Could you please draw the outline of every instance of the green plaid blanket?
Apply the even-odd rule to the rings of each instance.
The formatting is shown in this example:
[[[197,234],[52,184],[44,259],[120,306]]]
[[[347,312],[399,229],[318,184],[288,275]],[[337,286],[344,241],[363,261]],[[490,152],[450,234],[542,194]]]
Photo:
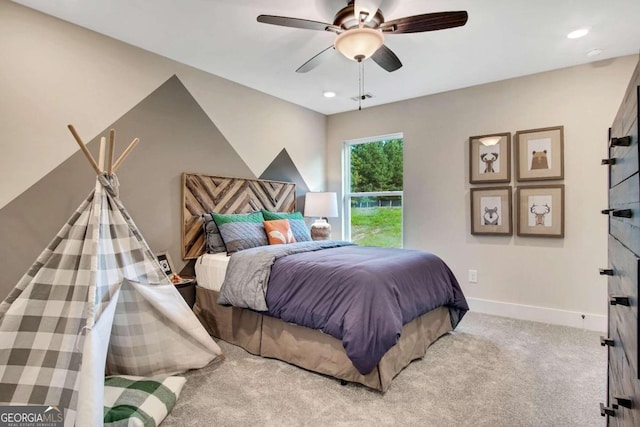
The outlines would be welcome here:
[[[171,376],[153,377],[148,378],[132,376],[111,376],[105,378],[104,401],[104,425],[111,427],[157,427],[173,408],[186,381],[184,377]]]

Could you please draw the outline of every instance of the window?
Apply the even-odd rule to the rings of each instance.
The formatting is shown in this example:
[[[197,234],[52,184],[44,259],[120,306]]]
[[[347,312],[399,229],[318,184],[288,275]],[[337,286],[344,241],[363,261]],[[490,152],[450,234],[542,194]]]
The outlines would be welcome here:
[[[391,247],[402,247],[403,201],[403,138],[402,133],[348,141],[344,142],[344,221],[345,239],[361,245]]]

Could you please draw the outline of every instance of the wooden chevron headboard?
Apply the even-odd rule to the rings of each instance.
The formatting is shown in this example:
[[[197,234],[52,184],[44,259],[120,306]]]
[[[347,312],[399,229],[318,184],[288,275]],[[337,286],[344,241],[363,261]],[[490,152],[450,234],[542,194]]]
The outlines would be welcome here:
[[[244,213],[262,209],[283,212],[293,212],[295,208],[295,183],[266,180],[211,176],[191,173],[183,173],[182,198],[182,259],[193,259],[204,253],[205,249],[202,214],[211,212],[224,213]]]

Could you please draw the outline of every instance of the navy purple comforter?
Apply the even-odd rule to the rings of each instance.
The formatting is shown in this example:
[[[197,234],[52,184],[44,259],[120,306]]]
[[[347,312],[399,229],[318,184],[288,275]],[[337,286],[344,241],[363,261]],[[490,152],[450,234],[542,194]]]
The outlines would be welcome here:
[[[367,374],[376,366],[382,357],[398,341],[403,325],[431,310],[444,305],[448,307],[453,329],[468,310],[467,303],[456,279],[451,271],[441,259],[432,254],[415,250],[354,246],[342,246],[292,254],[276,258],[271,268],[266,294],[268,313],[285,321],[320,330],[342,341],[347,354],[360,374]]]

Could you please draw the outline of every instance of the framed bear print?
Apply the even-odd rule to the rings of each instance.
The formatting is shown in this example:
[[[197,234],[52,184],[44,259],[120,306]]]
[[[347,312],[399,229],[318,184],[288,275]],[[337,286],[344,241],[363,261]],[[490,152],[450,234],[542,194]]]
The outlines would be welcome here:
[[[511,178],[511,154],[510,150],[511,144],[511,133],[500,133],[496,134],[475,136],[469,137],[469,182],[473,184],[484,183],[491,183],[510,182]]]
[[[516,132],[515,137],[515,157],[518,181],[556,180],[563,179],[564,171],[563,144],[564,144],[563,131],[563,125],[554,127],[526,130]]]
[[[471,222],[471,234],[476,235],[512,235],[513,231],[512,220],[512,186],[503,186],[501,187],[493,187],[473,188],[470,190]]]
[[[564,237],[564,185],[543,185],[539,186],[525,186],[517,188],[517,203],[518,208],[517,219],[517,235],[529,237],[556,237],[560,238]]]

